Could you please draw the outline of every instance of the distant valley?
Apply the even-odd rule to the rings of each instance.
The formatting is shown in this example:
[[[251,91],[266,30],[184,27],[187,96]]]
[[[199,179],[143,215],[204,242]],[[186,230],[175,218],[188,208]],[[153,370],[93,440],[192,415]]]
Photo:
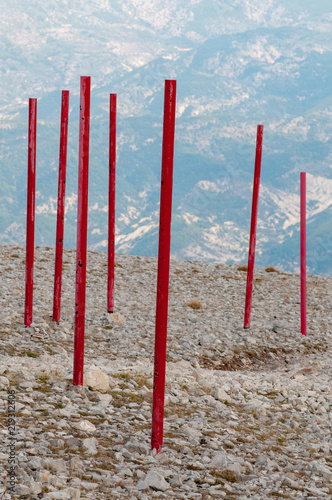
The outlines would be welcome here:
[[[303,2],[237,0],[233,2],[172,0],[168,2],[128,0],[121,2],[61,2],[62,9],[52,0],[37,0],[28,5],[18,0],[6,6],[1,21],[0,50],[3,91],[0,100],[1,129],[0,168],[0,243],[25,243],[27,153],[27,105],[29,97],[38,97],[38,136],[36,214],[36,245],[54,246],[55,236],[60,106],[61,89],[70,89],[70,109],[65,241],[66,248],[76,247],[76,235],[79,90],[79,75],[89,74],[92,78],[89,213],[88,243],[91,250],[107,250],[108,145],[108,97],[110,92],[118,93],[116,236],[116,251],[128,254],[157,255],[164,78],[176,78],[178,84],[172,234],[172,256],[181,259],[218,260],[229,263],[244,263],[247,258],[257,123],[265,124],[257,242],[257,265],[299,272],[299,180],[301,171],[308,172],[308,273],[332,275],[332,103],[331,86],[332,66],[331,9],[325,0],[319,0],[313,5]]]

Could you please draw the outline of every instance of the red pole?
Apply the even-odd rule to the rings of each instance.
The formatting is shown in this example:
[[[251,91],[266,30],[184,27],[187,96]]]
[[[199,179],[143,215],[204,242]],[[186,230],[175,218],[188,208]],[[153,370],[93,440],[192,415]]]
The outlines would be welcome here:
[[[251,221],[250,240],[249,247],[248,264],[247,277],[246,298],[245,309],[244,328],[250,328],[250,321],[252,297],[254,266],[255,253],[256,237],[257,225],[258,205],[261,165],[263,133],[263,125],[258,125],[257,129],[256,150],[254,180],[253,189],[252,210]]]
[[[108,286],[107,307],[109,313],[113,313],[114,303],[114,270],[115,248],[115,192],[116,186],[115,182],[116,166],[116,94],[110,94],[110,114],[109,137],[109,195],[108,234]]]
[[[88,198],[88,179],[89,157],[89,136],[90,114],[90,93],[91,77],[81,77],[80,100],[79,152],[78,189],[77,235],[76,272],[75,315],[74,354],[73,385],[83,385],[84,351],[85,306],[86,282],[86,263],[87,241]]]
[[[53,315],[53,321],[58,323],[60,320],[61,296],[62,274],[63,243],[64,229],[65,203],[66,164],[67,160],[67,149],[68,127],[69,94],[69,91],[63,89],[62,94],[61,116],[60,135],[59,164],[58,191],[57,220],[56,241],[55,263],[54,286]]]
[[[300,250],[301,254],[301,331],[302,335],[307,335],[306,318],[306,173],[301,171],[300,178],[300,202],[301,212],[300,219],[301,233],[300,238],[301,242],[301,246]]]
[[[27,216],[26,239],[26,273],[25,296],[25,310],[24,321],[26,326],[28,327],[32,324],[33,306],[33,277],[34,255],[35,206],[35,187],[36,165],[36,143],[37,121],[37,99],[33,99],[29,98],[29,123],[28,146],[28,170],[27,193]]]
[[[165,80],[165,86],[162,160],[160,207],[158,265],[157,292],[156,312],[155,335],[154,379],[153,392],[152,427],[151,443],[152,449],[156,449],[158,454],[161,450],[163,439],[164,403],[165,387],[166,357],[168,299],[170,251],[171,227],[172,197],[173,167],[175,125],[176,93],[176,80]]]

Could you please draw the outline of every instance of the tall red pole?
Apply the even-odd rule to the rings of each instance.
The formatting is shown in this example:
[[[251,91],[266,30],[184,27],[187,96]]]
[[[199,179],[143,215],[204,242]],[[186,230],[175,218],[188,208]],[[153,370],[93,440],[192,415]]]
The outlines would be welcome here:
[[[300,218],[301,233],[300,238],[301,242],[300,246],[301,260],[301,331],[302,335],[307,335],[306,315],[306,173],[301,171],[300,178],[300,205],[301,209]]]
[[[65,204],[65,192],[66,174],[67,152],[68,126],[69,96],[69,91],[63,89],[62,94],[61,116],[60,133],[59,164],[58,191],[57,220],[56,241],[55,263],[54,286],[53,315],[53,321],[60,322],[61,295],[62,275],[63,244],[64,228]]]
[[[254,267],[256,237],[257,225],[258,205],[259,191],[262,153],[263,131],[263,125],[258,125],[257,129],[256,150],[255,164],[253,189],[252,210],[251,220],[250,241],[249,245],[248,266],[247,275],[246,298],[245,309],[244,328],[250,328],[250,321],[252,298]]]
[[[85,306],[86,282],[86,264],[87,242],[88,199],[88,179],[89,157],[89,136],[90,114],[90,92],[91,78],[86,76],[81,77],[80,98],[79,150],[78,189],[77,235],[76,270],[75,316],[74,351],[73,385],[83,385],[84,353]]]
[[[157,292],[156,311],[155,336],[154,376],[153,393],[152,424],[151,447],[160,453],[163,441],[164,400],[165,390],[166,355],[168,303],[169,274],[170,252],[171,228],[172,198],[173,170],[175,124],[176,96],[176,80],[165,80],[165,86],[162,160],[160,207],[158,265]]]
[[[116,94],[110,94],[110,114],[109,137],[109,203],[108,226],[108,284],[107,307],[109,313],[113,313],[114,305],[114,271],[115,249],[115,193],[116,185],[115,181],[116,171]]]
[[[24,321],[26,326],[28,327],[32,324],[33,308],[33,277],[34,255],[34,243],[35,221],[35,188],[36,166],[36,143],[37,121],[37,99],[33,99],[29,98],[29,122],[28,145],[28,169],[27,192],[27,215],[26,238],[26,273],[25,296],[25,310]]]

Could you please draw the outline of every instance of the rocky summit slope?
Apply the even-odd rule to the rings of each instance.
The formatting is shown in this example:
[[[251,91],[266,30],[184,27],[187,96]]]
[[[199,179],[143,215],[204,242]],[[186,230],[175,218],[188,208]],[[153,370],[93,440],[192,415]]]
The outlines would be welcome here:
[[[332,416],[332,374],[331,361],[332,333],[332,278],[308,276],[308,337],[300,335],[299,275],[262,271],[255,272],[251,331],[242,330],[246,274],[235,266],[191,261],[171,261],[164,447],[159,455],[150,452],[151,414],[156,276],[156,259],[128,256],[116,256],[115,314],[106,315],[106,253],[88,253],[85,364],[85,387],[72,387],[72,376],[75,264],[75,251],[65,251],[61,323],[57,325],[51,322],[54,249],[37,248],[35,263],[34,321],[29,329],[23,326],[25,255],[23,247],[3,246],[0,250],[1,295],[0,340],[0,423],[2,436],[0,454],[0,498],[12,498],[5,490],[8,478],[8,458],[7,403],[9,390],[14,390],[16,398],[16,497],[34,499],[210,499],[332,498]]]

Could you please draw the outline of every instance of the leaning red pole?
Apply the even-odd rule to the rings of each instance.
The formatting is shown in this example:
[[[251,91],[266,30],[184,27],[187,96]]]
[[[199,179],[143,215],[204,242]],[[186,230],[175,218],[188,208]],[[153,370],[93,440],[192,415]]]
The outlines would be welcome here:
[[[107,308],[109,313],[113,313],[114,305],[114,271],[115,249],[115,190],[116,186],[115,182],[116,168],[116,94],[110,94],[110,113],[109,136],[109,202],[108,225],[108,283]]]
[[[263,125],[258,125],[257,130],[256,148],[255,167],[254,174],[253,193],[252,206],[251,223],[250,236],[248,261],[246,295],[244,328],[250,328],[250,323],[252,296],[254,268],[256,237],[257,225],[258,207],[259,191],[262,153],[263,131]]]
[[[83,385],[84,353],[85,306],[86,282],[86,264],[87,242],[88,199],[88,179],[89,157],[89,136],[90,114],[90,92],[91,78],[86,76],[81,77],[80,98],[79,150],[78,189],[77,235],[76,268],[75,318],[74,351],[73,385]]]
[[[60,321],[61,298],[62,274],[63,246],[64,228],[65,204],[65,192],[66,174],[67,152],[68,126],[69,100],[69,90],[63,90],[62,94],[61,115],[60,134],[59,163],[58,190],[57,218],[56,241],[55,262],[54,285],[53,314],[53,321],[58,322]]]
[[[159,453],[161,450],[163,438],[164,404],[165,388],[166,354],[168,303],[169,273],[170,255],[171,225],[172,201],[173,169],[175,123],[176,97],[176,80],[166,80],[165,84],[162,162],[161,185],[158,263],[157,293],[156,310],[155,339],[154,374],[153,393],[152,424],[151,447]]]
[[[33,99],[29,98],[29,121],[28,144],[28,169],[27,192],[27,214],[26,237],[26,272],[25,295],[25,310],[24,321],[26,326],[28,327],[32,324],[33,308],[33,277],[34,255],[34,243],[35,221],[35,188],[36,166],[36,143],[37,121],[37,99]]]
[[[301,271],[301,331],[302,335],[307,335],[306,315],[306,173],[301,171],[300,178],[300,227],[300,235]]]

